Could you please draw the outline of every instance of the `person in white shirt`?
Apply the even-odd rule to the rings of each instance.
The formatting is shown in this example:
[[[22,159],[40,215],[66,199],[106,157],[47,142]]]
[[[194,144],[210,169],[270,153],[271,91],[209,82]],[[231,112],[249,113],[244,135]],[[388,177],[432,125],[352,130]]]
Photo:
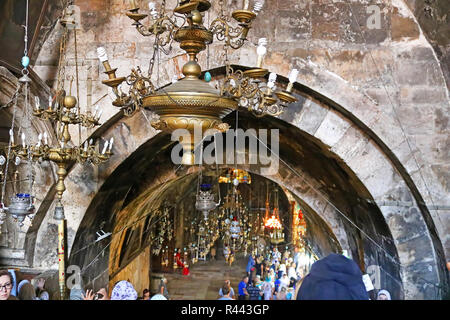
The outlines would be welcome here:
[[[297,278],[296,267],[295,263],[293,263],[289,266],[288,273],[288,277],[289,279],[291,278],[295,278],[293,279],[298,280]]]

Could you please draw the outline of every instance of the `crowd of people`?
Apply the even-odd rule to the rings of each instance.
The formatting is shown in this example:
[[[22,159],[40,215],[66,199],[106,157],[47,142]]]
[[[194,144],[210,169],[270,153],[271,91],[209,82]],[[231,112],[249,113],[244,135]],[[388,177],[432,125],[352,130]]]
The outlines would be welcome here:
[[[248,259],[246,271],[238,285],[237,295],[232,286],[230,280],[225,280],[224,284],[219,290],[219,300],[370,300],[369,294],[363,281],[362,273],[358,265],[351,259],[339,254],[331,254],[313,263],[308,273],[303,276],[304,269],[299,263],[299,252],[296,248],[292,257],[286,252],[282,255],[275,246],[272,252],[265,255],[257,255],[251,254]],[[158,291],[152,297],[148,289],[144,289],[140,297],[131,283],[124,280],[117,282],[109,295],[105,287],[96,292],[79,288],[71,288],[69,300],[166,300],[170,299],[167,287],[167,278],[161,278]],[[0,270],[0,300],[50,300],[49,294],[45,288],[45,280],[40,278],[33,285],[20,271],[10,270]],[[374,298],[378,300],[391,300],[391,294],[386,289],[378,291]]]
[[[294,249],[293,258],[287,249],[282,256],[275,246],[272,252],[265,255],[249,255],[245,274],[238,285],[238,292],[236,296],[229,280],[226,280],[224,285],[219,291],[220,300],[343,300],[369,300],[369,294],[363,281],[363,276],[357,264],[352,260],[340,254],[331,254],[324,258],[315,262],[307,275],[303,275],[304,269],[299,262],[300,254],[298,248]],[[376,300],[391,300],[391,294],[386,290],[379,290],[376,296]]]
[[[112,290],[111,295],[109,295],[106,289],[102,288],[96,292],[89,289],[85,291],[80,288],[75,287],[70,290],[70,295],[69,300],[166,300],[170,299],[167,287],[167,278],[162,278],[160,282],[158,292],[151,297],[149,289],[144,289],[141,297],[139,297],[137,292],[132,284],[128,281],[123,280],[116,283]],[[21,272],[11,269],[9,270],[0,270],[0,300],[51,300],[48,291],[44,289],[45,281],[43,278],[38,278],[35,286],[29,280],[25,279]]]

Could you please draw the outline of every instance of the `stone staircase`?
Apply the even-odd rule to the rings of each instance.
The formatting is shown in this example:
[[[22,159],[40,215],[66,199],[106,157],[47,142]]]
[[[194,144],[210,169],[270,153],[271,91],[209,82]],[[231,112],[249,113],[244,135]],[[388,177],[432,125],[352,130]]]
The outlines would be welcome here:
[[[165,275],[168,281],[168,289],[171,299],[176,300],[214,300],[219,298],[218,291],[224,285],[224,280],[229,279],[236,295],[237,293],[238,284],[245,273],[246,259],[242,258],[236,260],[231,267],[225,264],[225,260],[207,261],[201,261],[192,266],[189,276],[182,276],[180,270],[174,273]]]

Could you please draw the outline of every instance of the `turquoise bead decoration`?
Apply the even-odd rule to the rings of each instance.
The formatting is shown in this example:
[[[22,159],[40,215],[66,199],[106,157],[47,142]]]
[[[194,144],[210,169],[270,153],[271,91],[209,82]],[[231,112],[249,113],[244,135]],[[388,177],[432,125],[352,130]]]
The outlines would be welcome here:
[[[210,82],[212,78],[210,73],[208,72],[206,72],[204,76],[204,80],[207,82]]]
[[[28,56],[23,56],[21,62],[22,62],[22,66],[25,68],[27,68],[30,62],[30,60]]]

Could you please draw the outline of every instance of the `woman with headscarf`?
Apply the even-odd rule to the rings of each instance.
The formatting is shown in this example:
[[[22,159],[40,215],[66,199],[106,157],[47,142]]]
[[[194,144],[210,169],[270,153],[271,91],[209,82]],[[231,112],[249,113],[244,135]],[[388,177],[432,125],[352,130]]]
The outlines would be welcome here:
[[[279,265],[278,272],[278,278],[281,279],[284,272],[285,273],[287,272],[285,263],[283,263]]]
[[[289,265],[288,272],[288,278],[295,278],[293,279],[297,280],[297,275],[296,270],[295,266],[296,267],[294,263],[292,263]]]
[[[338,254],[331,254],[326,257],[315,262],[312,266],[309,274],[305,277],[297,295],[297,300],[370,300],[362,278],[362,273],[359,267],[353,260],[349,259],[342,255]]]
[[[377,300],[391,300],[391,296],[389,292],[386,290],[380,290],[377,295]]]
[[[266,276],[266,277],[261,289],[263,293],[264,300],[272,300],[273,298],[274,289],[274,285],[270,280],[269,276]]]
[[[282,278],[281,276],[279,289],[280,291],[281,287],[285,287],[288,288],[290,283],[290,279],[288,277],[286,273],[283,273]]]
[[[111,298],[110,300],[137,300],[138,296],[138,295],[132,284],[130,282],[123,280],[124,281],[119,281],[114,287],[112,291]]]

